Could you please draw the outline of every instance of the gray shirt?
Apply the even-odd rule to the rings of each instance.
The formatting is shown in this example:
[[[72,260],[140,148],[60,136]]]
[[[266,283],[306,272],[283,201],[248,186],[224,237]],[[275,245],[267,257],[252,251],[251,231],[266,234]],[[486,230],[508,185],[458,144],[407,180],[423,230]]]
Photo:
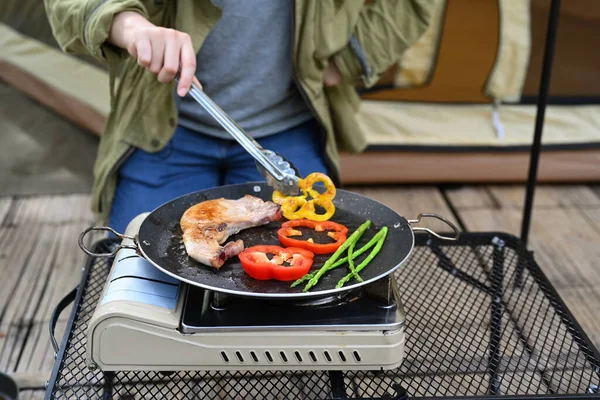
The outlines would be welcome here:
[[[261,137],[282,131],[306,121],[312,117],[292,79],[292,29],[291,16],[294,1],[252,0],[213,0],[214,4],[223,9],[222,17],[208,35],[197,55],[197,77],[207,94],[246,131],[254,137]],[[207,112],[189,96],[181,98],[176,94],[179,112],[179,123],[187,128],[218,137],[232,138]]]

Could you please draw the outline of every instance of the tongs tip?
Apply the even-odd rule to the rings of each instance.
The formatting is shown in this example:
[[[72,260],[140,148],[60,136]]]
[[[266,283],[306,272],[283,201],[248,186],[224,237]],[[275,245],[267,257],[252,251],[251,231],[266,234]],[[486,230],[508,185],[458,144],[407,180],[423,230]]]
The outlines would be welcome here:
[[[278,177],[275,176],[259,163],[257,163],[257,167],[265,179],[268,185],[287,196],[296,195],[300,193],[299,184],[300,174],[293,164],[278,154],[270,150],[263,149],[262,152],[271,163],[275,166],[278,173],[280,173]]]

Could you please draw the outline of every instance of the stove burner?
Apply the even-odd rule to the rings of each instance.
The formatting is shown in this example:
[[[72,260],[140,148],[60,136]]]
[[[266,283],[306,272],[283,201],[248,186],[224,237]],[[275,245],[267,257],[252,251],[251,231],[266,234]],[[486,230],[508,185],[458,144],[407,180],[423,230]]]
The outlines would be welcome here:
[[[231,304],[239,301],[268,302],[268,306],[277,307],[327,307],[337,305],[341,303],[350,302],[355,300],[362,295],[363,290],[357,289],[356,290],[348,291],[332,295],[325,295],[321,297],[302,299],[259,299],[251,297],[238,296],[225,293],[205,291],[205,293],[210,293],[210,303],[212,308],[216,310],[224,310]]]
[[[208,330],[212,331],[273,329],[340,330],[387,330],[398,329],[404,322],[404,313],[393,278],[389,276],[353,291],[349,291],[333,296],[328,296],[307,300],[303,299],[299,300],[264,299],[231,295],[209,291],[193,286],[188,286],[181,324],[182,333],[194,333]]]

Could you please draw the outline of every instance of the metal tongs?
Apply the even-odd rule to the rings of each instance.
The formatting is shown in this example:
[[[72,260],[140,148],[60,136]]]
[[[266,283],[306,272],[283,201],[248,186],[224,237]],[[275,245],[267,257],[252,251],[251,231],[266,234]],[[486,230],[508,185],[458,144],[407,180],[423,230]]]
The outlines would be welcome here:
[[[189,93],[230,135],[256,160],[257,168],[266,181],[269,186],[285,195],[296,195],[300,191],[298,187],[299,174],[297,170],[290,162],[280,155],[270,150],[264,148],[249,135],[198,87],[193,82]]]

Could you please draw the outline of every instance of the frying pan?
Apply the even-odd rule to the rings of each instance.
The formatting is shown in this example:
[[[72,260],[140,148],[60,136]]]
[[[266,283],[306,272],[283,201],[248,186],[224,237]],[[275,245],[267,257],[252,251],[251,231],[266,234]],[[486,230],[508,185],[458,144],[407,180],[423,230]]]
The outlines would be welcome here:
[[[121,248],[132,248],[160,270],[181,281],[213,291],[242,296],[277,298],[301,298],[327,296],[358,288],[390,274],[407,261],[414,247],[414,231],[426,231],[441,239],[456,240],[459,234],[458,228],[444,218],[435,214],[420,214],[416,220],[408,220],[380,202],[350,191],[338,189],[334,202],[336,210],[331,220],[349,227],[349,235],[368,219],[372,223],[355,246],[357,250],[384,226],[388,227],[387,237],[379,253],[359,274],[364,281],[349,280],[342,288],[335,288],[337,282],[349,272],[347,265],[335,269],[322,276],[317,285],[303,293],[304,283],[292,288],[291,283],[272,280],[260,281],[249,277],[243,270],[237,257],[231,258],[218,270],[197,262],[187,255],[183,243],[179,219],[188,208],[203,201],[220,198],[237,199],[249,194],[267,201],[271,200],[272,189],[263,182],[229,185],[190,193],[163,204],[154,210],[144,219],[136,236],[131,238],[135,244],[118,246],[112,253],[95,254],[90,252],[83,244],[84,235],[93,230],[108,230],[122,238],[127,237],[116,232],[111,227],[90,227],[79,236],[79,246],[90,256],[113,256]],[[232,236],[228,240],[242,239],[246,247],[261,244],[281,245],[276,234],[283,220],[262,226],[246,229]],[[424,227],[412,227],[423,217],[432,217],[442,220],[452,228],[454,235],[449,237],[440,235]],[[319,268],[331,255],[315,255],[312,271]]]

